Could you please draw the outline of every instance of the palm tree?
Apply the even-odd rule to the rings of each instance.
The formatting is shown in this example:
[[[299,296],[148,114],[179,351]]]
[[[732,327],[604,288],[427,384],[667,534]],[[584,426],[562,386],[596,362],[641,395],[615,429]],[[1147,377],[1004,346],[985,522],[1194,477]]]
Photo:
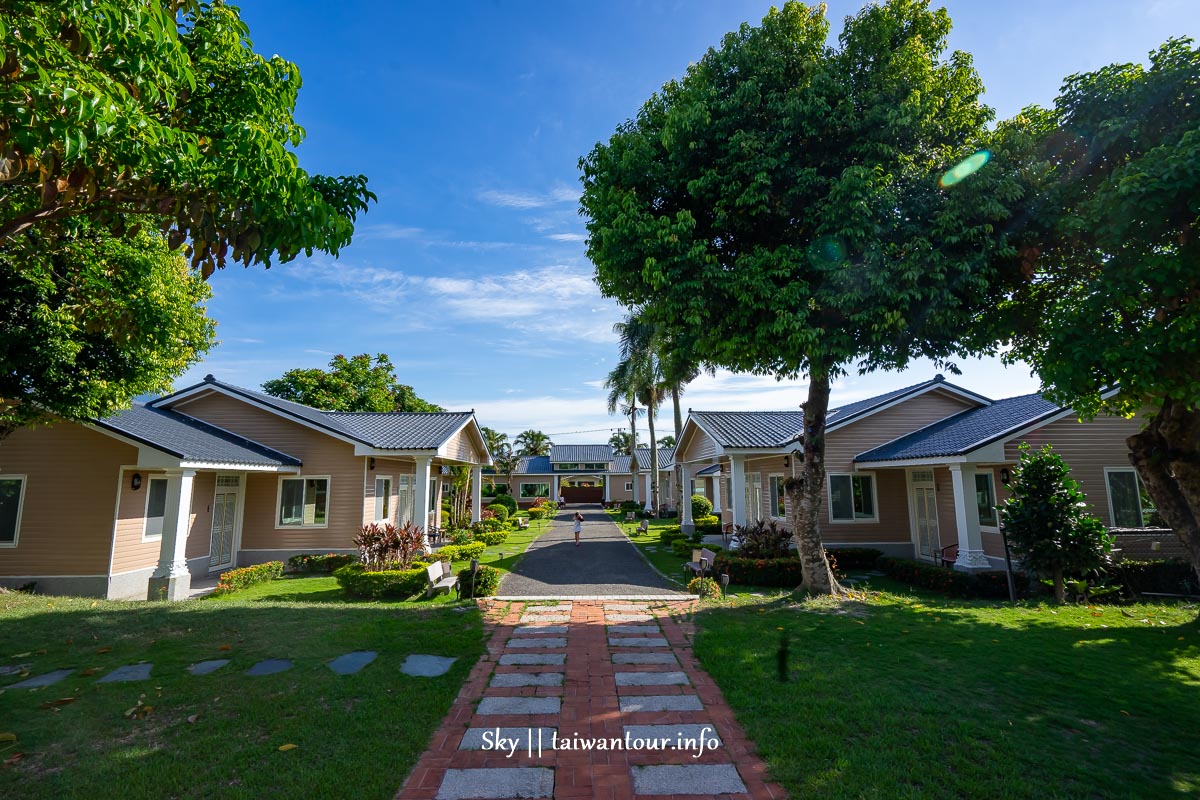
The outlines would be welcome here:
[[[607,399],[607,409],[610,414],[618,412],[629,418],[630,425],[628,453],[631,455],[630,464],[632,479],[633,502],[639,502],[638,464],[635,457],[637,442],[636,419],[639,414],[644,413],[644,409],[639,408],[631,369],[627,362],[621,362],[609,374],[604,385],[610,389]]]
[[[656,350],[656,332],[654,327],[644,319],[638,310],[634,309],[623,321],[615,324],[613,329],[619,336],[621,360],[613,372],[622,371],[626,385],[646,409],[650,443],[650,492],[645,509],[649,511],[659,508],[659,463],[654,424],[655,417],[667,386],[664,380],[661,361]]]
[[[497,474],[503,476],[510,495],[516,495],[512,490],[512,476],[520,465],[521,456],[517,455],[507,443],[501,443],[496,451],[492,453],[494,469]]]
[[[669,435],[660,438],[658,441],[658,446],[667,449],[674,448],[676,441],[676,436]]]
[[[507,444],[508,435],[487,427],[481,427],[481,431],[484,437],[486,446],[489,452],[494,455],[500,450],[502,446]]]
[[[674,337],[658,336],[656,342],[665,381],[669,388],[673,405],[675,434],[671,446],[675,446],[681,437],[683,424],[680,399],[686,385],[698,378],[702,373],[715,374],[715,370],[710,366],[702,364],[685,344]],[[688,500],[691,487],[684,487],[682,480],[682,464],[675,463],[676,481],[677,507],[682,508],[682,503]]]
[[[609,439],[609,445],[612,449],[615,455],[631,455],[631,436],[629,432],[623,431],[615,431]],[[611,412],[616,409],[610,409]]]
[[[514,442],[517,447],[517,454],[523,456],[541,456],[548,455],[553,444],[547,435],[540,431],[530,429],[523,432],[517,436]]]

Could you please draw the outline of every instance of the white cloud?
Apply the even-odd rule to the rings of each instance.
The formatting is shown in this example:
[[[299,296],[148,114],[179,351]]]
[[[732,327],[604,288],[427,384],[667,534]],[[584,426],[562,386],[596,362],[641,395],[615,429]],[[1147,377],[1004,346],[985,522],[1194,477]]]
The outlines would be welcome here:
[[[421,236],[425,231],[420,227],[404,226],[388,223],[360,226],[355,231],[356,238],[363,239],[413,239]]]
[[[587,236],[583,234],[573,233],[557,233],[548,235],[547,238],[555,241],[564,242],[583,242],[587,240]]]
[[[236,337],[223,337],[219,340],[223,342],[245,344],[262,344],[266,342],[264,340],[256,338]]]
[[[562,183],[554,185],[547,193],[537,193],[496,189],[481,190],[478,194],[478,198],[488,204],[507,208],[528,209],[543,208],[566,203],[574,204],[578,203],[580,195],[579,190]]]

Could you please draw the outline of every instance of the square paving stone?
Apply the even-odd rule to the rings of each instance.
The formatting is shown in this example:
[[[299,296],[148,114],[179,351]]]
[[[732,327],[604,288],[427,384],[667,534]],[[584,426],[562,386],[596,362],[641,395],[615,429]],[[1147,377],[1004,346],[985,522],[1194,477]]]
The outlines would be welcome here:
[[[630,614],[606,614],[606,620],[611,623],[649,622],[654,619],[653,615],[647,614]]]
[[[401,668],[402,672],[409,675],[421,677],[435,677],[445,674],[451,667],[457,658],[432,655],[415,654],[407,657]]]
[[[29,668],[30,664],[21,664],[17,665],[6,665],[0,666],[0,677],[5,677],[19,674]]]
[[[683,671],[673,671],[671,672],[617,672],[614,677],[616,686],[653,686],[676,685],[688,685],[688,679]]]
[[[515,740],[517,753],[528,753],[531,749],[535,752],[540,750],[553,750],[556,729],[551,727],[530,728],[526,727],[493,727],[491,728],[468,728],[459,746],[459,750],[500,750],[507,753]],[[496,746],[499,740],[507,740],[507,745]],[[485,744],[484,734],[491,733]]]
[[[509,688],[533,686],[538,687],[555,687],[563,685],[563,673],[555,672],[553,673],[495,673],[491,679],[490,686],[496,688]]]
[[[506,648],[562,648],[566,646],[566,637],[524,637],[520,638],[509,639],[506,643]]]
[[[612,658],[614,664],[663,664],[678,665],[678,661],[674,653],[664,652],[633,652],[631,653],[615,653]]]
[[[573,604],[557,604],[555,605],[527,606],[523,609],[525,613],[534,613],[536,614],[569,612],[573,609]]]
[[[475,713],[482,715],[535,714],[558,714],[561,709],[561,699],[557,697],[483,697]]]
[[[640,636],[661,635],[661,629],[656,625],[650,624],[646,625],[628,624],[608,625],[608,633],[611,635],[618,634]]]
[[[624,713],[671,711],[702,711],[704,706],[697,695],[667,695],[665,696],[623,696],[619,698],[619,710]]]
[[[565,665],[566,653],[514,653],[501,655],[499,659],[499,665]]]
[[[153,665],[150,663],[139,663],[141,664],[128,665],[119,667],[103,677],[99,679],[98,683],[121,682],[130,682],[146,680],[150,678],[151,672]]]
[[[570,621],[570,616],[563,614],[525,614],[520,619],[520,623],[536,623],[540,622],[561,623],[566,623]]]
[[[12,685],[7,688],[38,688],[52,685],[57,683],[73,673],[75,669],[59,669],[39,676],[33,677]]]
[[[633,611],[644,612],[648,610],[647,604],[641,603],[605,603],[603,608],[607,611]]]
[[[434,800],[490,800],[496,798],[548,798],[553,796],[554,786],[554,769],[541,767],[448,769]]]
[[[634,793],[638,795],[663,795],[686,794],[711,796],[715,795],[745,793],[746,787],[732,764],[696,765],[671,765],[636,767],[631,768]]]
[[[704,751],[712,750],[721,745],[721,741],[713,724],[677,724],[673,725],[623,725],[627,739],[653,739],[669,741],[675,749],[697,752],[703,747]]]
[[[249,676],[265,676],[280,673],[291,669],[293,665],[291,661],[286,659],[266,659],[252,666],[245,674]]]
[[[228,659],[218,659],[216,660],[208,660],[191,665],[187,671],[192,675],[207,675],[219,669],[231,661]]]
[[[513,630],[514,635],[560,634],[566,634],[568,630],[568,625],[519,625]]]
[[[667,640],[662,637],[615,637],[609,636],[609,645],[615,647],[664,647],[668,646]]]
[[[375,660],[378,654],[374,651],[355,651],[340,656],[327,663],[328,667],[338,675],[348,675],[356,673]]]

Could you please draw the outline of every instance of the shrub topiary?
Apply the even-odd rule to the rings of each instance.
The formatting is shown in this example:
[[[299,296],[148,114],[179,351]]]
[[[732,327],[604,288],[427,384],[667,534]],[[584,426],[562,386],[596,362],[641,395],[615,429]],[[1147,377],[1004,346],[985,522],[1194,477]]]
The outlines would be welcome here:
[[[691,496],[691,504],[692,516],[694,520],[711,515],[713,506],[711,501],[702,495],[695,494]]]
[[[273,580],[282,577],[285,564],[281,561],[272,561],[228,571],[220,575],[218,585],[212,594],[216,595],[227,594],[256,584]]]
[[[716,598],[720,596],[720,587],[714,579],[706,577],[696,577],[691,580],[688,585],[688,589],[689,593],[697,595],[702,598]]]
[[[289,558],[287,564],[287,571],[303,573],[329,573],[356,560],[354,555],[348,554],[329,553],[324,555],[314,554],[299,554]]]
[[[636,512],[641,510],[643,504],[630,500],[622,501],[620,505],[620,510],[624,512]]]
[[[672,553],[677,556],[686,558],[690,558],[695,543],[690,542],[687,538],[677,538],[670,541],[670,545]]]
[[[506,494],[498,494],[493,499],[492,503],[495,505],[502,505],[506,507],[510,516],[516,513],[518,509],[517,501],[510,495]]]
[[[504,530],[496,531],[484,532],[476,535],[476,540],[483,543],[488,546],[492,546],[504,543],[508,537],[508,532]]]
[[[668,544],[677,539],[685,539],[686,535],[681,530],[679,526],[669,526],[661,529],[659,533],[660,541],[664,544]]]
[[[440,560],[459,561],[467,560],[478,557],[483,553],[487,546],[483,541],[476,540],[464,545],[447,545],[438,549],[433,555]]]
[[[414,566],[404,570],[395,570],[365,571],[361,564],[351,564],[335,570],[333,574],[341,587],[348,593],[356,596],[373,598],[388,597],[408,598],[424,591],[427,584],[426,564],[414,562]]]
[[[721,520],[719,516],[712,515],[694,518],[693,522],[696,530],[704,535],[720,534],[721,530]]]
[[[498,588],[501,575],[500,571],[495,568],[481,564],[474,576],[470,568],[460,570],[458,574],[460,597],[464,598],[493,596]]]
[[[488,505],[485,510],[490,511],[494,514],[496,518],[502,522],[506,522],[510,515],[509,509],[503,503],[493,503]]]

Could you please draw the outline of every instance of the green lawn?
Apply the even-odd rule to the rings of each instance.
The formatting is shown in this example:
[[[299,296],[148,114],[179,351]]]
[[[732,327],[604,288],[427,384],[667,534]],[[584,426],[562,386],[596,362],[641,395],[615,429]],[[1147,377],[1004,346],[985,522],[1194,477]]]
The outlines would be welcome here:
[[[531,542],[547,530],[550,524],[550,520],[531,520],[529,526],[526,530],[515,530],[509,531],[508,539],[502,544],[488,547],[480,558],[480,562],[499,569],[503,573],[508,573],[524,553]],[[451,565],[456,571],[469,566],[469,562],[456,562]]]
[[[1004,605],[872,592],[867,599],[836,605],[821,601],[759,600],[699,612],[696,652],[779,780],[794,798],[1179,798],[1200,796],[1200,754],[1196,747],[1195,721],[1200,717],[1200,628],[1195,605],[1070,607]],[[782,636],[789,638],[789,681],[779,681],[778,659]]]
[[[304,576],[260,585],[226,598],[180,603],[125,603],[7,593],[0,596],[0,664],[30,663],[32,675],[67,666],[83,670],[46,689],[0,691],[0,733],[16,734],[16,743],[0,742],[0,761],[25,754],[0,772],[0,798],[232,797],[391,798],[449,707],[482,649],[482,623],[474,605],[452,603],[346,602],[330,576]],[[411,652],[459,657],[449,674],[433,679],[404,676],[398,668]],[[336,676],[324,666],[330,658],[354,650],[378,650],[379,658],[355,676]],[[114,667],[145,660],[155,664],[150,681],[99,685],[95,681]],[[242,672],[269,656],[293,659],[293,670],[253,679]],[[185,671],[192,662],[227,657],[232,662],[209,676],[191,677]],[[126,715],[140,701],[153,711]],[[5,677],[0,687],[21,679]]]

